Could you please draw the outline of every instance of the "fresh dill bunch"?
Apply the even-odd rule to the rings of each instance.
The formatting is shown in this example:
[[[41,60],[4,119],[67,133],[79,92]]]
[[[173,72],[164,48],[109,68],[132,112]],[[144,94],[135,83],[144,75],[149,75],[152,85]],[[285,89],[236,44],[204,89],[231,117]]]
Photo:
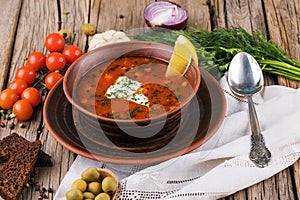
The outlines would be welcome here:
[[[292,59],[287,56],[286,52],[282,51],[274,41],[268,40],[266,36],[257,32],[248,33],[247,31],[241,28],[219,29],[211,31],[195,28],[190,31],[183,30],[167,31],[152,30],[140,35],[136,35],[135,39],[158,42],[174,46],[176,39],[179,35],[183,35],[190,39],[196,48],[199,60],[199,66],[200,66],[211,72],[217,70],[222,74],[227,71],[232,58],[239,52],[246,52],[252,55],[260,65],[263,71],[265,72],[283,76],[295,80],[300,80],[300,62]]]

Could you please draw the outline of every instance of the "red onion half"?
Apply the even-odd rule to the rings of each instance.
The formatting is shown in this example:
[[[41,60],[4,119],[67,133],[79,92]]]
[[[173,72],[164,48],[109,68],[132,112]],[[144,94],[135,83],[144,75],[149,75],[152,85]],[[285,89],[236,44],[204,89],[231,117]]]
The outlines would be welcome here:
[[[188,17],[188,11],[177,4],[169,1],[158,1],[150,4],[145,8],[144,13],[144,18],[146,22],[149,27],[160,27],[172,29],[181,29],[185,27],[187,23]]]

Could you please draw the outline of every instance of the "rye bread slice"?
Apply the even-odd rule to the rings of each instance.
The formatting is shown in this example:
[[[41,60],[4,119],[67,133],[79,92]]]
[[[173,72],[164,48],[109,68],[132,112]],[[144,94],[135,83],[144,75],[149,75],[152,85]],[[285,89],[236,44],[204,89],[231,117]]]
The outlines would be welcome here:
[[[21,136],[13,132],[12,134],[0,140],[0,174],[0,196],[6,200],[17,200],[21,194],[24,187],[28,180],[37,160],[39,152],[41,148],[41,142],[38,140],[31,142],[27,140]]]

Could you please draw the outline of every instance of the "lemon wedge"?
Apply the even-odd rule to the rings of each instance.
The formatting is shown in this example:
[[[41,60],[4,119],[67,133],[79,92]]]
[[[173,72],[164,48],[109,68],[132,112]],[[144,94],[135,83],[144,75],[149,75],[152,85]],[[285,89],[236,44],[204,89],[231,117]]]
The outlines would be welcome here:
[[[182,35],[180,35],[176,40],[172,56],[171,57],[168,66],[166,74],[166,77],[175,76],[183,76],[187,70],[193,59],[197,66],[198,64],[198,58],[195,47],[189,39]]]

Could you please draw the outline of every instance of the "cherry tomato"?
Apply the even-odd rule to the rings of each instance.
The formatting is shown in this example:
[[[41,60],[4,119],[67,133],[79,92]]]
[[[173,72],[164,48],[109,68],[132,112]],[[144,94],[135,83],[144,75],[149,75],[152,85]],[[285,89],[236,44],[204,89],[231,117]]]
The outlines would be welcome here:
[[[33,108],[29,101],[21,99],[16,102],[15,103],[13,106],[13,113],[14,113],[16,118],[21,121],[25,121],[31,118],[31,117],[33,113]]]
[[[30,88],[27,88],[23,91],[21,95],[21,99],[26,100],[34,107],[38,106],[40,104],[41,100],[41,96],[39,92],[36,88],[32,87],[28,87]]]
[[[34,52],[30,54],[27,59],[27,66],[28,66],[32,68],[36,71],[38,71],[46,66],[45,60],[46,62],[46,56],[41,52]]]
[[[16,92],[19,97],[21,94],[28,86],[27,82],[21,79],[16,79],[10,83],[8,87],[10,89]]]
[[[78,58],[82,55],[82,53],[81,49],[77,46],[73,45],[70,45],[68,46],[64,49],[62,54],[63,54],[66,59],[67,63],[70,64],[71,64]]]
[[[8,110],[12,108],[14,104],[18,99],[19,98],[16,92],[10,89],[7,89],[3,90],[0,94],[0,107],[6,110]]]
[[[61,52],[63,49],[65,45],[65,39],[58,33],[52,33],[47,36],[45,41],[44,44],[48,51],[49,50],[51,52]]]
[[[45,80],[45,84],[47,88],[47,89],[51,90],[54,85],[62,78],[63,78],[63,75],[59,74],[61,73],[56,72],[52,72],[46,76]]]
[[[46,58],[46,64],[47,68],[51,71],[61,70],[65,67],[66,63],[66,60],[64,56],[60,53],[56,52],[53,52],[49,54]]]
[[[32,85],[35,80],[36,76],[36,74],[35,70],[30,67],[26,66],[23,66],[19,68],[16,72],[15,78],[17,79],[21,79],[27,82],[28,85]]]

